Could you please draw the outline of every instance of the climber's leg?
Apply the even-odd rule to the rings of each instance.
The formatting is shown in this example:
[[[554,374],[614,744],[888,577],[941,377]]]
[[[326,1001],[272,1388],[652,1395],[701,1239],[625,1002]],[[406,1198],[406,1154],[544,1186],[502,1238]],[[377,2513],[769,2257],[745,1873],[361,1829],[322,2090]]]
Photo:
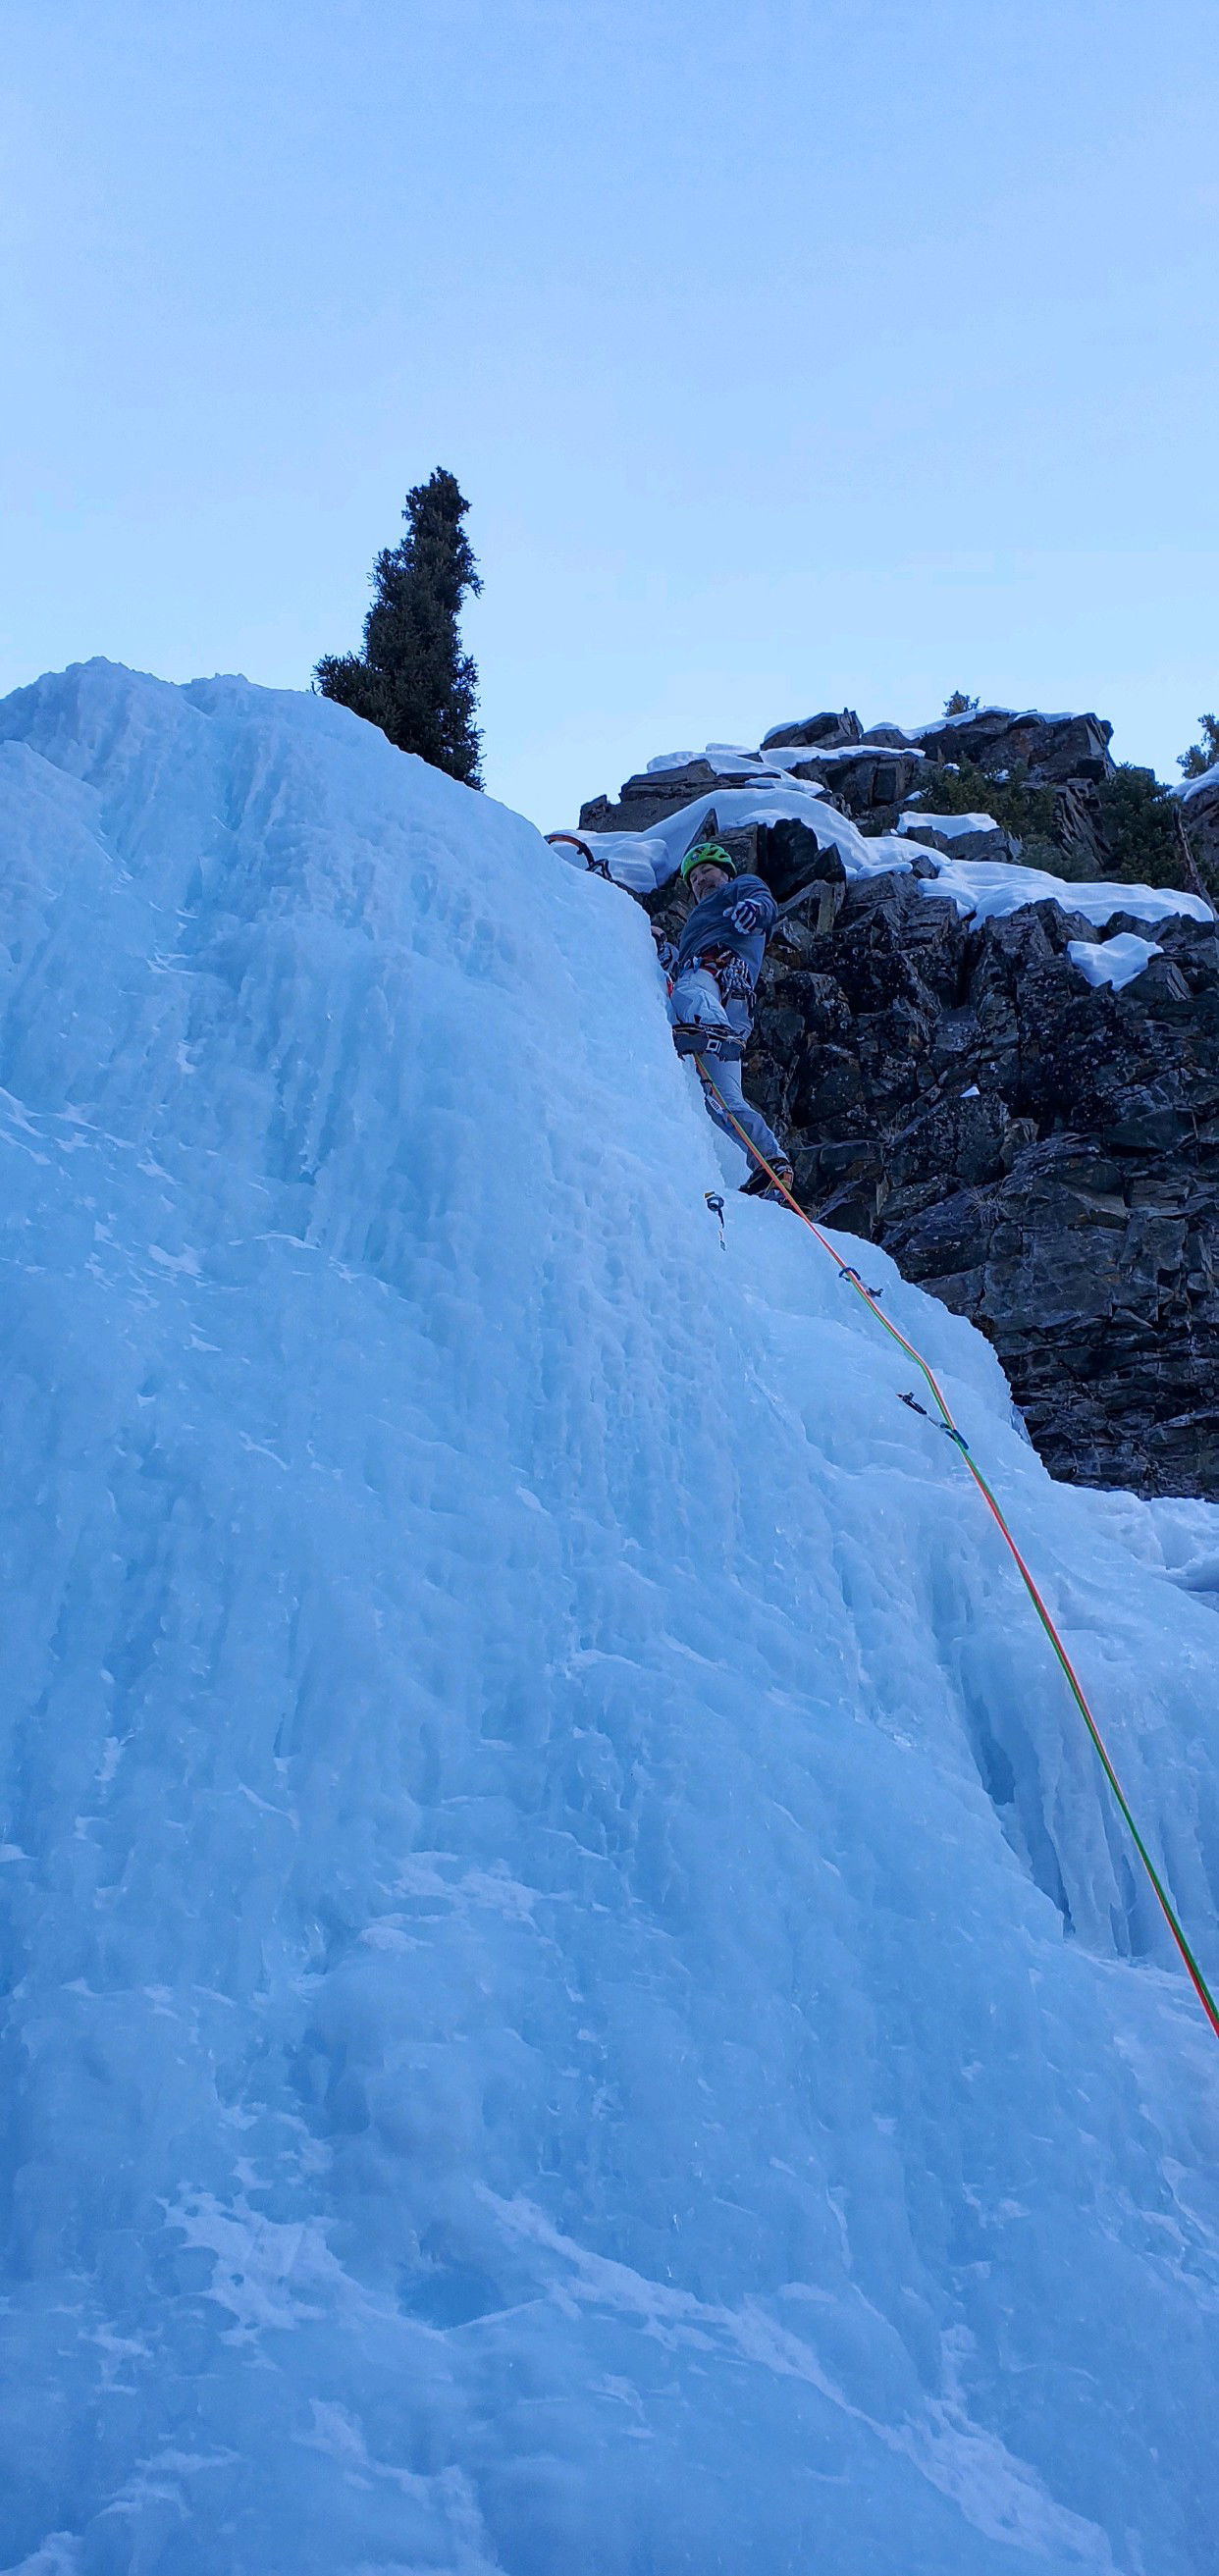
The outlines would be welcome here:
[[[771,1164],[788,1167],[788,1156],[759,1110],[744,1098],[740,1064],[708,1060],[708,1065],[715,1088],[713,1092],[704,1082],[704,1095],[709,1114],[715,1123],[739,1145],[726,1113],[730,1111],[752,1141]]]

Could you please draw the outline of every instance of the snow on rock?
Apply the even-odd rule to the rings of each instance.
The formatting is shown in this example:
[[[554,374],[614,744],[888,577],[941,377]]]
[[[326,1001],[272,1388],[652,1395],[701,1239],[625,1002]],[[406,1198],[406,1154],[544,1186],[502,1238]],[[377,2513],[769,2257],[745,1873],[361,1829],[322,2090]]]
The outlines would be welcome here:
[[[1005,863],[1017,857],[1021,846],[987,813],[943,814],[920,810],[902,811],[895,828],[897,837],[912,839],[953,859],[994,860]]]
[[[650,837],[662,843],[667,861],[656,882],[662,883],[672,876],[710,815],[714,814],[719,829],[737,829],[752,823],[768,824],[785,818],[803,822],[815,833],[820,847],[837,849],[849,877],[886,872],[894,863],[889,856],[877,863],[872,855],[877,845],[867,839],[846,816],[796,783],[767,791],[761,797],[754,788],[716,790],[654,824]]]
[[[779,765],[763,758],[757,753],[733,745],[710,743],[702,753],[690,751],[659,755],[647,762],[644,775],[663,775],[670,772],[680,772],[704,762],[717,771],[740,770],[743,774],[761,779],[779,778]]]
[[[0,2555],[9,2569],[206,2576],[717,2576],[873,2576],[1204,2576],[1219,2497],[1219,2053],[1197,2009],[1012,1567],[952,1445],[898,1402],[912,1370],[785,1211],[732,1198],[724,1252],[702,1196],[721,1181],[720,1143],[672,1049],[646,920],[611,884],[572,869],[522,820],[401,754],[342,708],[225,679],[179,688],[90,663],[0,706],[0,1147],[4,1160],[4,1884],[15,1974],[5,2033],[6,2383],[0,2411]],[[1214,1973],[1219,1821],[1213,1606],[1139,1508],[1052,1483],[1014,1427],[996,1360],[965,1322],[903,1284],[885,1255],[837,1238],[936,1366],[1062,1620],[1155,1854]]]
[[[1044,726],[1065,725],[1077,720],[1070,711],[1047,712],[1035,709],[1014,709],[994,704],[987,704],[939,717],[923,725],[910,728],[910,738],[915,742],[951,728],[964,731],[977,726],[992,718],[1001,718]]]
[[[968,838],[981,833],[997,833],[1001,828],[992,816],[984,813],[940,814],[921,810],[918,814],[901,813],[895,828],[898,836],[921,837],[924,832],[933,830],[947,839]]]
[[[1159,943],[1147,941],[1132,933],[1119,933],[1102,943],[1072,940],[1067,943],[1067,955],[1093,988],[1106,983],[1118,991],[1140,974],[1153,957],[1163,953]]]
[[[581,831],[580,837],[609,868],[616,881],[636,891],[652,891],[673,877],[707,819],[713,815],[720,831],[790,819],[803,822],[814,832],[821,847],[838,849],[848,879],[910,868],[910,852],[865,836],[847,817],[796,782],[758,792],[757,787],[716,789],[652,824],[647,834]],[[587,865],[569,840],[560,850],[577,868]]]
[[[953,899],[960,913],[980,921],[1002,917],[1035,902],[1052,899],[1100,927],[1119,912],[1153,923],[1179,915],[1204,922],[1215,918],[1211,906],[1198,896],[1173,889],[1112,881],[1080,882],[1062,879],[1019,863],[943,860],[935,878],[924,882],[923,894]]]
[[[920,841],[921,827],[961,824],[975,832],[989,817],[902,816],[894,833],[865,835],[846,817],[795,781],[778,788],[719,790],[699,798],[653,825],[646,835],[618,832],[581,834],[618,882],[637,892],[652,891],[672,878],[707,817],[714,813],[720,830],[790,818],[806,823],[823,846],[837,849],[848,881],[910,869],[914,842],[923,860],[937,871],[924,882],[924,894],[952,899],[960,912],[983,922],[1051,898],[1101,927],[1117,912],[1154,923],[1178,915],[1200,920],[1213,919],[1212,909],[1201,897],[1169,888],[1110,882],[1077,882],[1001,859],[955,860]],[[562,852],[577,869],[587,864],[570,842]]]

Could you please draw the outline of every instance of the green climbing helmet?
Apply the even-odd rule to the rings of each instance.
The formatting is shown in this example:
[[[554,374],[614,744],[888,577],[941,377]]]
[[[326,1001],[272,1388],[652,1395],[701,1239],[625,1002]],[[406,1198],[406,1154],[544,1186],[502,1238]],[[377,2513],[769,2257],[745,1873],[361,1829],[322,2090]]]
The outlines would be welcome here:
[[[731,875],[736,874],[736,864],[727,850],[719,842],[705,841],[696,844],[686,855],[681,864],[680,875],[683,880],[688,880],[696,868],[703,865],[714,865],[725,870]]]

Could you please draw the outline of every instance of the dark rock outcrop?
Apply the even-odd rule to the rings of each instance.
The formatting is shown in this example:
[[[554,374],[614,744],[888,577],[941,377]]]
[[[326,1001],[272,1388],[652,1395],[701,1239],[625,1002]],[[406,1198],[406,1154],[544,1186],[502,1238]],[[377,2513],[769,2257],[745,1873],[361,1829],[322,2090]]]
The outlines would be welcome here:
[[[1094,714],[1051,716],[989,708],[921,729],[915,739],[932,761],[969,762],[993,774],[1023,767],[1034,785],[1056,785],[1071,780],[1099,781],[1110,774],[1114,765],[1108,748],[1113,726]]]
[[[846,887],[825,884],[775,933],[762,984],[745,1085],[791,1142],[799,1199],[817,1217],[883,1244],[911,1277],[980,1327],[996,1347],[1035,1445],[1056,1476],[1089,1484],[1219,1500],[1219,944],[1214,925],[1171,917],[1155,927],[1119,916],[1102,932],[1050,901],[976,928],[912,877],[888,875]],[[1157,939],[1163,950],[1126,989],[1091,988],[1066,955],[1068,940],[1101,938],[1124,928]],[[759,833],[753,858],[783,896],[808,852],[781,851]],[[667,887],[647,907],[675,921],[679,908]]]
[[[902,835],[955,860],[1009,862],[1019,857],[1019,846],[1006,831],[986,817],[979,817],[974,828],[965,830],[947,830],[942,826],[949,818],[924,817],[916,810],[904,818]]]
[[[904,803],[919,790],[933,802],[937,764],[971,765],[998,781],[1019,774],[1030,786],[1056,790],[1054,837],[1079,863],[1099,864],[1103,841],[1096,789],[1115,769],[1108,748],[1112,727],[1094,714],[1051,716],[989,708],[908,733],[892,723],[878,723],[865,732],[855,711],[825,712],[772,730],[764,736],[760,756],[747,757],[716,750],[673,768],[640,772],[624,781],[616,801],[603,794],[586,802],[580,809],[580,829],[595,832],[645,832],[697,798],[723,789],[782,785],[784,776],[820,787],[869,833],[892,828]],[[803,750],[808,756],[769,776],[758,763],[776,750]]]
[[[1105,874],[1102,815],[1097,785],[1089,780],[1068,780],[1058,785],[1054,802],[1053,837],[1060,846],[1069,865],[1099,878]]]
[[[840,752],[811,752],[808,758],[793,765],[788,774],[797,780],[817,783],[833,791],[847,813],[862,823],[894,819],[906,799],[919,787],[924,787],[930,774],[928,765],[916,752],[862,745]]]
[[[853,710],[845,709],[839,713],[827,712],[771,729],[762,739],[762,752],[784,748],[801,747],[834,748],[858,743],[863,737],[859,717]]]
[[[792,819],[780,819],[771,824],[755,823],[730,829],[719,829],[714,813],[707,816],[705,829],[728,849],[740,872],[760,874],[783,905],[804,885],[831,883],[844,888],[847,876],[836,846],[808,824]],[[651,909],[663,909],[672,899],[672,888],[665,888]]]
[[[735,761],[726,755],[714,760],[702,755],[679,767],[638,773],[624,781],[617,804],[604,795],[587,801],[580,807],[579,824],[581,831],[647,833],[653,825],[706,795],[721,790],[763,785],[755,759]],[[777,772],[773,784],[782,783]]]
[[[886,1245],[906,1274],[979,1325],[997,1348],[1036,1446],[1057,1476],[1148,1493],[1219,1497],[1219,944],[1214,925],[1168,916],[1153,932],[1162,950],[1123,990],[1091,986],[1067,957],[1068,941],[1098,937],[1083,916],[1044,902],[977,929],[920,887],[935,863],[915,844],[909,873],[847,884],[838,854],[811,820],[724,830],[739,865],[759,870],[783,902],[807,884],[810,896],[776,934],[763,978],[746,1084],[790,1141],[801,1203],[825,1220]],[[864,730],[853,710],[823,713],[768,733],[761,753],[798,753],[777,772],[723,751],[626,780],[617,804],[602,796],[580,810],[585,830],[638,832],[717,790],[807,782],[869,833],[892,828],[909,799],[915,829],[941,796],[983,812],[990,793],[1036,863],[1080,878],[1113,874],[1115,790],[1135,773],[1114,770],[1108,724],[1092,714],[1053,716],[984,707],[909,733],[887,722]],[[1199,891],[1219,880],[1219,777],[1184,793],[1174,824],[1181,882]],[[923,822],[926,842],[959,858],[1013,854],[1008,832],[979,848]],[[670,883],[646,907],[675,927],[686,900]],[[1148,925],[1118,916],[1101,936]]]
[[[852,743],[845,750],[823,745],[781,772],[769,774],[755,763],[734,763],[728,756],[696,758],[678,768],[641,772],[624,781],[617,801],[603,795],[586,801],[580,808],[579,827],[582,831],[646,833],[656,824],[696,800],[719,791],[749,788],[764,796],[768,787],[780,787],[789,779],[816,785],[830,802],[873,829],[892,825],[904,801],[934,773],[915,751]]]

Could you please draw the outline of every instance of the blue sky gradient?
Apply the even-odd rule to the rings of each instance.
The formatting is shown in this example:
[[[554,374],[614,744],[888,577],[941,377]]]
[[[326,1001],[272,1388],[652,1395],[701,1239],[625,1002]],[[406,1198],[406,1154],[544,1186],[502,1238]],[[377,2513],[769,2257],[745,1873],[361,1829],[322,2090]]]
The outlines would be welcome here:
[[[0,689],[98,651],[176,679],[227,668],[273,684],[306,685],[317,653],[358,643],[372,554],[397,536],[403,490],[443,461],[462,478],[487,587],[467,626],[481,669],[488,786],[549,827],[655,752],[759,731],[824,703],[917,722],[959,685],[1009,703],[1096,707],[1116,722],[1115,750],[1166,774],[1219,692],[1219,154],[1219,51],[1212,0],[1026,0],[812,0],[624,0],[559,7],[540,0],[327,1],[15,0],[0,78],[0,316],[10,387],[1,417]]]

